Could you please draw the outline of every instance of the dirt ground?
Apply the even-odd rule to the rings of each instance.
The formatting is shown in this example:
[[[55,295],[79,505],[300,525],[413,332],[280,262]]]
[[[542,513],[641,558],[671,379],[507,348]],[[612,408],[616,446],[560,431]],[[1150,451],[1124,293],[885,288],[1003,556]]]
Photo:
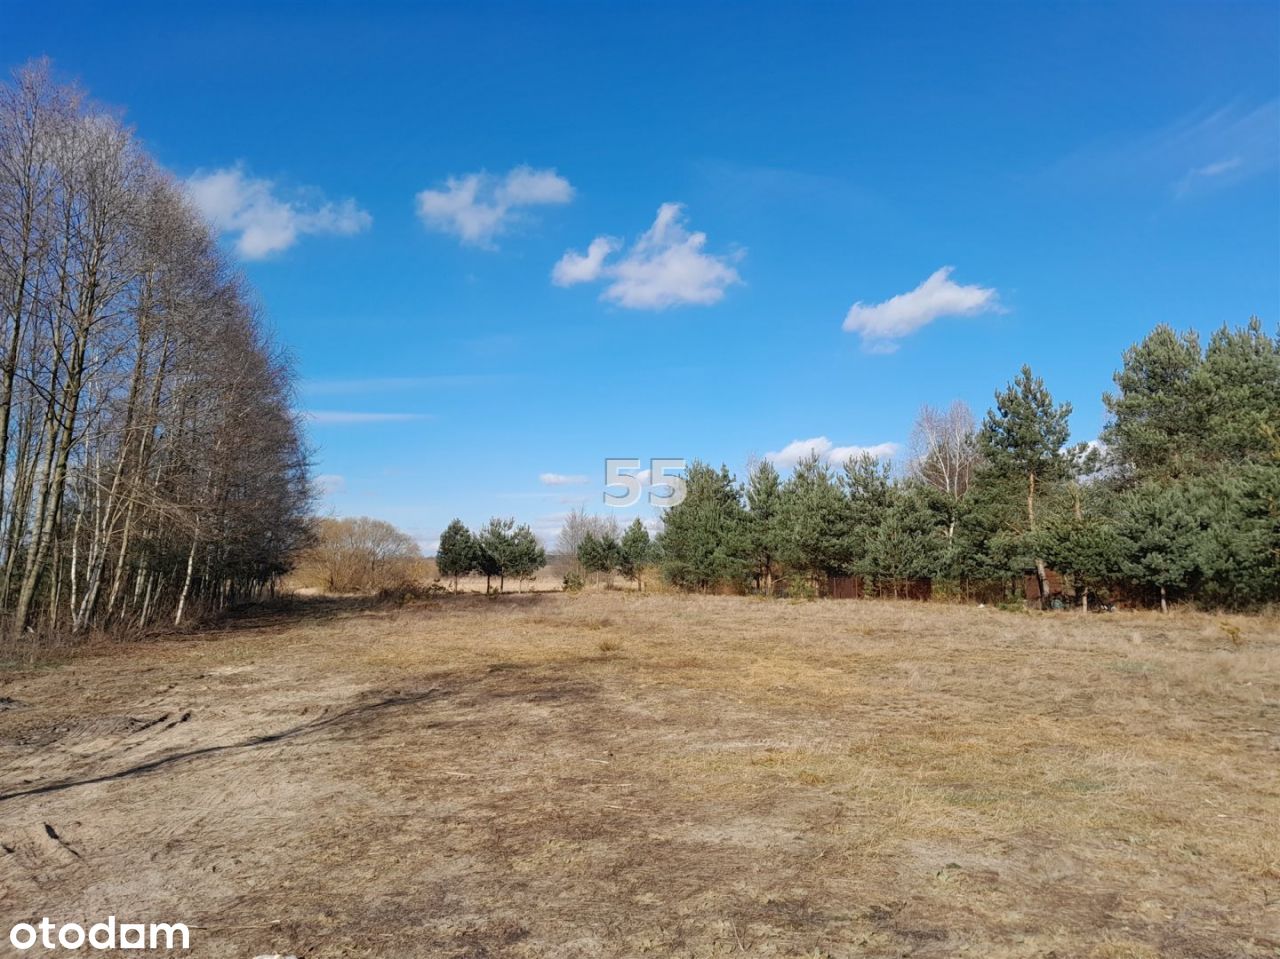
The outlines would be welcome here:
[[[884,601],[802,602],[590,592],[449,597],[397,610],[316,598],[189,637],[99,650],[58,666],[4,674],[0,697],[0,936],[19,920],[184,922],[193,928],[191,957],[428,957],[765,956],[1226,957],[1280,955],[1280,623],[1275,619],[1135,614],[1030,614]]]

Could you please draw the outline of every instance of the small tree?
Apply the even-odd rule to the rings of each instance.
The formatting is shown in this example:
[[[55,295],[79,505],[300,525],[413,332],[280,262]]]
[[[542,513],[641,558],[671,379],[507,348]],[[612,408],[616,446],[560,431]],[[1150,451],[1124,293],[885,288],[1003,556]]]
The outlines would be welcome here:
[[[506,572],[510,566],[513,547],[512,536],[515,526],[514,518],[492,517],[485,526],[474,536],[478,549],[478,568],[486,577],[486,593],[490,590],[492,576],[498,576],[500,580],[500,593],[504,588]]]
[[[747,509],[744,538],[758,586],[771,596],[773,590],[773,574],[780,548],[780,535],[782,496],[782,484],[777,470],[769,460],[760,460],[750,468],[746,489]]]
[[[1168,612],[1168,591],[1186,588],[1198,570],[1201,541],[1201,530],[1193,507],[1179,485],[1168,486],[1149,484],[1135,488],[1123,497],[1120,508],[1119,537],[1126,574],[1140,584],[1159,592],[1161,612]]]
[[[1078,515],[1051,518],[1037,534],[1036,539],[1040,552],[1054,569],[1070,577],[1080,596],[1082,612],[1088,613],[1090,590],[1115,578],[1124,568],[1124,545],[1113,524],[1103,518]]]
[[[643,568],[651,560],[652,544],[649,532],[644,526],[640,519],[636,518],[626,531],[621,540],[619,554],[619,571],[628,578],[636,582],[639,589],[643,592]]]
[[[615,516],[601,516],[587,513],[583,506],[571,511],[566,517],[557,538],[556,549],[559,555],[572,561],[580,570],[579,549],[589,533],[599,537],[612,533],[615,538],[620,534]]]
[[[891,503],[871,536],[868,544],[867,567],[875,576],[889,579],[894,598],[898,598],[901,590],[909,580],[931,578],[937,574],[945,556],[946,530],[939,515],[931,507],[924,488],[910,486],[892,488]]]
[[[606,530],[599,533],[591,531],[585,532],[578,551],[578,560],[585,572],[595,574],[598,582],[600,574],[609,574],[619,567],[621,558],[621,545],[612,531]]]
[[[467,575],[478,566],[477,545],[473,536],[460,519],[454,519],[441,536],[436,557],[437,568],[441,576],[452,578],[455,594],[458,586],[458,576]]]
[[[910,469],[911,475],[935,491],[938,498],[948,506],[946,536],[949,542],[953,539],[961,504],[969,490],[979,459],[977,436],[972,413],[963,401],[957,400],[945,411],[925,405],[921,409],[912,435]]]
[[[547,561],[545,551],[538,542],[528,525],[523,524],[514,528],[510,536],[507,562],[503,572],[520,580],[532,577],[545,566]]]

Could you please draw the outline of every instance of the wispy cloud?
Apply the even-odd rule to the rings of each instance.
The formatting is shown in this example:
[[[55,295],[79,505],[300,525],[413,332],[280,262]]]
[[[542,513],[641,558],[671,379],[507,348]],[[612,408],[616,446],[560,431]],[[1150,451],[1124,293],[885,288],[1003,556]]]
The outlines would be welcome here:
[[[732,263],[743,254],[718,255],[705,252],[706,233],[687,231],[682,204],[663,203],[652,226],[625,250],[623,242],[613,237],[599,236],[591,242],[585,254],[571,249],[553,267],[552,282],[563,287],[602,280],[608,281],[601,298],[631,309],[660,309],[680,305],[711,305],[721,300],[727,287],[741,282],[741,278]]]
[[[1178,184],[1175,192],[1180,197],[1184,196],[1193,190],[1203,181],[1221,177],[1234,171],[1238,171],[1244,165],[1241,157],[1232,157],[1226,159],[1215,161],[1193,169],[1189,171]]]
[[[892,297],[882,302],[868,305],[859,300],[850,308],[843,322],[843,331],[860,333],[863,347],[873,352],[891,352],[896,349],[898,340],[944,316],[968,316],[1001,309],[996,289],[972,285],[960,285],[949,279],[954,267],[945,266],[935,272],[913,290]]]
[[[1280,162],[1280,98],[1249,106],[1237,103],[1189,113],[1167,124],[1127,139],[1088,144],[1054,164],[1049,173],[1057,180],[1094,188],[1110,186],[1130,191],[1153,185],[1168,197],[1181,198],[1234,185],[1274,170]]]
[[[540,474],[539,479],[542,484],[552,486],[584,485],[590,482],[590,477],[580,474],[563,474],[551,472],[545,472]]]
[[[464,244],[493,249],[495,238],[510,229],[526,209],[538,206],[566,204],[572,200],[575,192],[570,182],[552,169],[537,169],[522,165],[499,177],[483,171],[459,176],[448,177],[442,187],[424,190],[416,195],[417,214],[427,228],[457,236]]]
[[[869,454],[877,458],[888,458],[897,454],[901,447],[897,443],[885,442],[869,446],[836,446],[826,435],[805,439],[797,439],[775,452],[766,453],[764,457],[780,469],[786,470],[794,468],[802,459],[815,455],[830,465],[839,466],[852,457]]]
[[[536,517],[529,525],[535,536],[543,546],[549,549],[554,547],[565,522],[570,516],[570,512],[558,512],[560,513],[547,514]]]
[[[463,388],[490,384],[498,380],[498,376],[486,374],[461,374],[457,375],[445,375],[335,379],[318,379],[304,380],[299,388],[308,395],[346,395],[421,389],[436,389]]]
[[[250,177],[241,164],[210,171],[198,171],[186,181],[186,189],[194,204],[218,232],[235,236],[235,249],[244,259],[261,259],[290,248],[304,235],[353,235],[369,228],[373,218],[351,198],[336,202],[324,200],[314,189],[300,190],[291,198],[284,198],[274,180]]]
[[[337,474],[318,474],[313,481],[313,488],[322,496],[326,496],[346,490],[346,481],[344,476]]]
[[[307,421],[319,425],[371,424],[378,423],[420,421],[434,419],[430,414],[402,412],[373,412],[334,410],[305,410],[302,414]]]

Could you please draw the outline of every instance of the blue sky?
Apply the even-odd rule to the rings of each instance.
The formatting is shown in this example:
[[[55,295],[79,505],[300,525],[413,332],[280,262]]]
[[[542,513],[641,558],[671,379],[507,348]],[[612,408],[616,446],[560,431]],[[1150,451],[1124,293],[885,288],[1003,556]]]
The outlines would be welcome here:
[[[189,183],[260,296],[269,323],[296,359],[327,512],[385,517],[430,545],[449,519],[513,515],[553,537],[561,513],[581,501],[599,512],[605,457],[702,457],[741,471],[747,458],[806,445],[835,449],[905,445],[919,404],[967,400],[979,416],[1024,361],[1075,407],[1074,438],[1094,438],[1103,420],[1100,398],[1124,348],[1159,322],[1205,330],[1257,314],[1272,328],[1280,318],[1280,14],[1277,4],[741,4],[31,3],[0,0],[0,58],[8,68],[40,54],[125,115],[160,161]]]

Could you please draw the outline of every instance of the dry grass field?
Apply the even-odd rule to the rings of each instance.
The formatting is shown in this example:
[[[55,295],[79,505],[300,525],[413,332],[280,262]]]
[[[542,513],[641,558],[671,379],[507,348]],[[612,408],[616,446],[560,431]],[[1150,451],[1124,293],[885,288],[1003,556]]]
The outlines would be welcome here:
[[[58,921],[184,921],[194,928],[191,954],[210,959],[280,953],[311,957],[951,957],[1231,957],[1280,955],[1280,624],[1274,619],[1134,614],[1036,614],[887,602],[792,602],[594,592],[451,597],[397,609],[318,599],[189,637],[93,651],[60,666],[4,674],[0,724],[0,927],[46,915]]]

